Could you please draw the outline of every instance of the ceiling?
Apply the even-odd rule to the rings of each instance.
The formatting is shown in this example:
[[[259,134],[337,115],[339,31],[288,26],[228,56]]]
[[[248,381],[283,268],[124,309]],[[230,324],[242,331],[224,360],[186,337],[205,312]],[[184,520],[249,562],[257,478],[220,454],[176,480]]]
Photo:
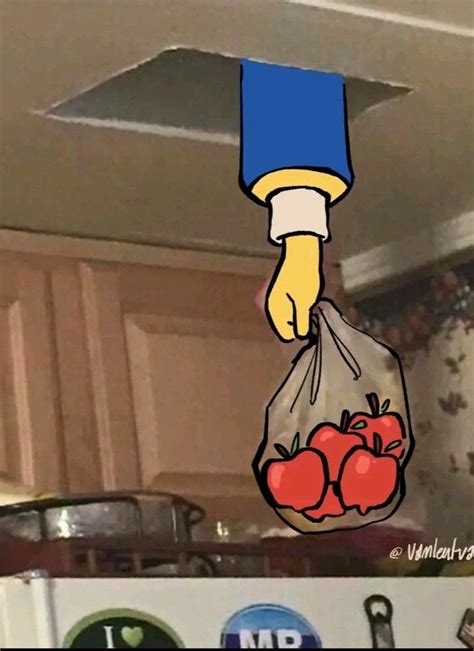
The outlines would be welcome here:
[[[241,194],[237,182],[239,154],[236,146],[127,129],[123,130],[50,119],[43,112],[174,46],[248,57],[309,68],[338,71],[349,77],[413,88],[412,93],[370,109],[351,124],[351,151],[357,182],[348,197],[332,211],[333,234],[344,256],[408,235],[472,210],[473,134],[473,3],[469,0],[371,0],[347,2],[329,0],[89,0],[0,0],[2,34],[0,69],[1,157],[0,227],[268,255],[273,250],[266,242],[266,213]]]

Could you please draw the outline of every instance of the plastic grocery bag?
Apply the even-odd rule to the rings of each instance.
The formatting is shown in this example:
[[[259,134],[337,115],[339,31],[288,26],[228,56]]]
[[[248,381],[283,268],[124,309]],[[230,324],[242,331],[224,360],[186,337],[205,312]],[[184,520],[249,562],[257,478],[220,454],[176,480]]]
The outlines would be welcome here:
[[[253,463],[253,468],[263,495],[282,520],[300,533],[316,533],[349,528],[356,528],[388,518],[399,506],[405,494],[404,470],[414,447],[404,380],[400,360],[395,352],[369,335],[349,324],[331,300],[322,299],[313,310],[311,339],[293,361],[290,373],[267,406],[264,436]]]

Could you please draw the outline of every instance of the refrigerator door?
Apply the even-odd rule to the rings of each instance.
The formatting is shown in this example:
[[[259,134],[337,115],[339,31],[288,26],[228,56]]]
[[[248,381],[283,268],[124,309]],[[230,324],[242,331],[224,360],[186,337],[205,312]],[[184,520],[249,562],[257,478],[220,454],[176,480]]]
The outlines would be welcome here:
[[[466,648],[457,635],[466,612],[474,603],[474,578],[346,578],[264,579],[62,579],[54,580],[34,579],[27,582],[12,577],[2,583],[0,589],[0,637],[4,648],[297,648]]]

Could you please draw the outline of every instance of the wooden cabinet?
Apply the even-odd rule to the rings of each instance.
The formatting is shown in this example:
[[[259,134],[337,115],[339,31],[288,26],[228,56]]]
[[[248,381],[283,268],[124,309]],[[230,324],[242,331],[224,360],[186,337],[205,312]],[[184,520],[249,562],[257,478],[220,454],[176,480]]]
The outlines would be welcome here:
[[[9,239],[0,238],[0,475],[42,490],[83,492],[88,491],[146,488],[172,491],[200,499],[228,498],[240,504],[259,497],[250,464],[262,436],[265,403],[280,382],[289,364],[253,299],[274,262],[204,255],[194,258],[188,254],[150,254],[151,247],[112,248],[113,256],[106,245],[36,236],[15,236],[13,248]]]
[[[2,250],[0,258],[0,474],[8,478],[44,490],[87,491],[144,488],[171,490],[190,495],[201,494],[209,496],[254,491],[250,464],[262,433],[264,403],[279,379],[285,363],[278,346],[254,304],[254,297],[263,279],[257,275],[167,266],[107,262],[55,254],[43,255]]]

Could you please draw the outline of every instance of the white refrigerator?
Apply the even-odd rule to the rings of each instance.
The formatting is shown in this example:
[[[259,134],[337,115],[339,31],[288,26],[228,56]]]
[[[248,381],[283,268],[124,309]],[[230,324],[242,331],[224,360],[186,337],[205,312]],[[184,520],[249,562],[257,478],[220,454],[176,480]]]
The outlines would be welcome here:
[[[355,648],[472,648],[474,640],[474,578],[381,578],[209,579],[162,578],[78,579],[49,579],[39,572],[0,580],[0,648]]]

